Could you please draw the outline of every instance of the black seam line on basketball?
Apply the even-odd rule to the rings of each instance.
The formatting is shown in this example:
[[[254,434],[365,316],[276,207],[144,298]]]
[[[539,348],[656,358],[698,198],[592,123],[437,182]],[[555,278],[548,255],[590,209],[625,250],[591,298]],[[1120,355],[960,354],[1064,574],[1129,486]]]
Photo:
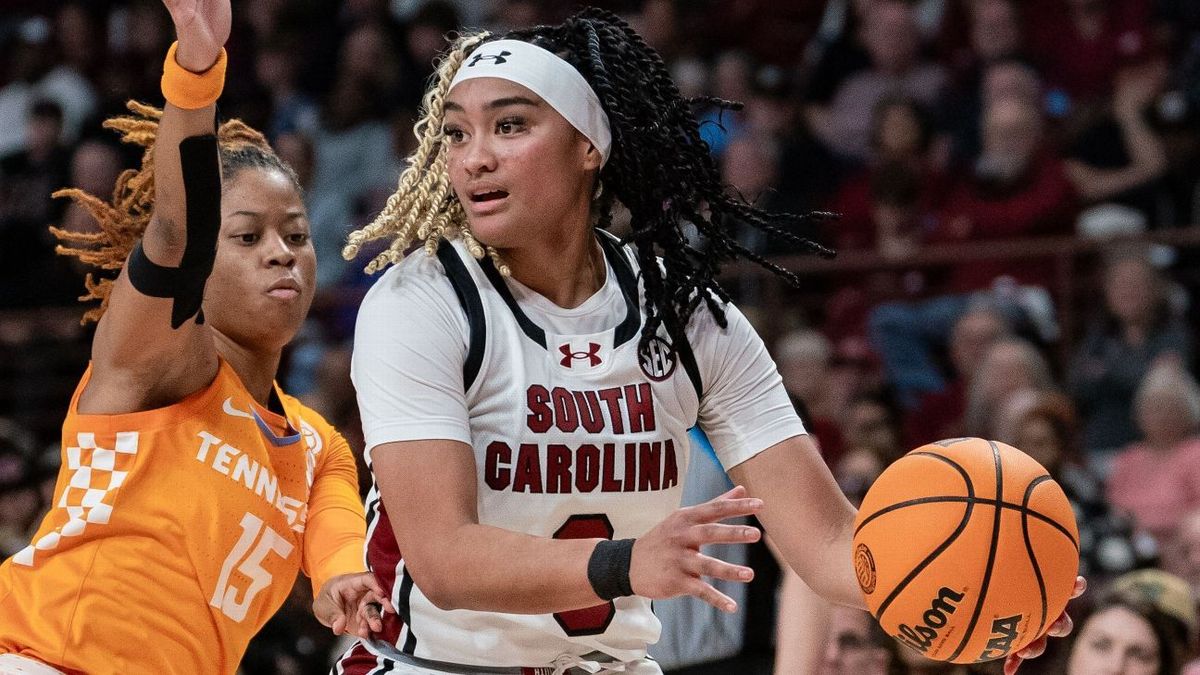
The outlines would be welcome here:
[[[408,635],[402,648],[403,654],[414,655],[417,642],[411,620],[411,595],[414,584],[411,576],[407,571],[407,564],[401,574],[401,586],[396,609],[399,617],[408,631]]]
[[[485,256],[482,260],[477,261],[491,284],[496,290],[510,310],[523,332],[532,340],[545,350],[547,347],[545,331],[528,317],[519,306],[505,282],[489,257]]]
[[[467,319],[469,332],[468,351],[463,365],[464,391],[470,389],[480,370],[486,345],[486,318],[478,288],[453,245],[447,240],[443,239],[438,246],[437,255]]]
[[[947,500],[945,496],[918,498],[897,503],[874,512],[859,524],[853,533],[856,537],[862,528],[875,519],[881,516],[904,507],[924,503],[933,503]],[[973,485],[968,474],[963,467],[947,457],[934,453],[919,451],[909,453],[909,456],[924,456],[933,458],[948,464],[958,472],[963,479],[968,492],[968,496],[955,498],[961,500],[974,499]]]
[[[618,283],[626,302],[626,316],[614,331],[613,348],[619,347],[636,335],[641,325],[641,314],[638,304],[638,292],[637,283],[627,259],[618,248],[613,236],[602,230],[597,230],[596,235],[604,253],[615,273]]]
[[[1034,635],[1041,635],[1046,622],[1048,609],[1045,582],[1031,542],[1028,525],[1028,513],[1022,512],[1022,530],[1027,552],[1034,570],[1039,589],[1041,601],[1041,614],[1038,628]],[[1026,489],[1022,502],[1022,507],[1027,507],[1036,486],[1046,481],[1051,480],[1051,476],[1045,475],[1037,478],[1030,482]]]
[[[970,502],[990,506],[999,506],[1003,509],[1019,512],[1041,521],[1056,529],[1068,539],[1078,551],[1079,546],[1077,541],[1063,526],[1047,516],[1037,511],[1012,502],[998,502],[992,499],[951,496],[939,496],[920,498],[897,503],[876,512],[863,521],[856,530],[855,534],[870,522],[879,517],[903,508],[925,504],[942,503],[966,503]]]
[[[994,509],[993,531],[984,575],[976,602],[972,612],[971,618],[960,642],[948,660],[953,661],[960,656],[970,639],[977,624],[987,597],[994,568],[1003,512],[998,504]],[[992,448],[996,479],[996,485],[995,489],[996,501],[1000,503],[1003,492],[1003,466],[1000,456],[998,446],[992,441],[987,441]]]
[[[927,455],[946,463],[959,472],[964,481],[970,500],[965,502],[967,506],[956,530],[909,573],[892,591],[880,605],[876,615],[877,620],[882,622],[885,613],[892,603],[915,578],[959,537],[968,524],[975,505],[974,496],[974,489],[969,475],[963,467],[949,458],[932,453],[913,453]]]

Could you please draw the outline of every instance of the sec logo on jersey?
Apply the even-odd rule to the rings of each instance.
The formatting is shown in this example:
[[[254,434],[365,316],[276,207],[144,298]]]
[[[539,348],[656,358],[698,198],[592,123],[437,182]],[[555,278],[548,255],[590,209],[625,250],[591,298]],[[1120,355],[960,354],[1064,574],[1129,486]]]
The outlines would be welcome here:
[[[677,362],[675,351],[671,345],[660,337],[654,337],[650,341],[646,349],[639,354],[639,360],[642,371],[651,380],[659,382],[666,380],[674,372]]]

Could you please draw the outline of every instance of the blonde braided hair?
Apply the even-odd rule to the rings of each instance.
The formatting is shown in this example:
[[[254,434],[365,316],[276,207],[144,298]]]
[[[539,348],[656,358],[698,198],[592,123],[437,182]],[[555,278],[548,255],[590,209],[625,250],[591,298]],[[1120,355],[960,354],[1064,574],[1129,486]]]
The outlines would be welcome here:
[[[370,224],[351,233],[342,255],[348,261],[356,257],[364,243],[388,237],[392,239],[390,245],[367,264],[365,270],[369,275],[401,260],[413,243],[422,242],[426,254],[434,254],[441,240],[461,238],[475,259],[491,256],[501,274],[508,276],[510,270],[492,247],[481,244],[471,232],[463,209],[452,191],[447,170],[447,152],[443,127],[445,99],[454,76],[470,51],[490,36],[487,32],[460,35],[437,67],[436,82],[425,94],[422,103],[422,115],[412,129],[419,142],[417,149],[407,158],[407,166],[401,173],[396,191],[389,198],[383,210]]]
[[[55,249],[59,255],[71,256],[92,267],[108,271],[120,270],[152,219],[155,187],[153,165],[155,141],[162,110],[149,105],[130,100],[126,106],[134,115],[113,117],[103,123],[103,127],[120,133],[122,141],[145,148],[140,168],[124,170],[117,179],[110,203],[77,188],[61,189],[51,194],[55,198],[69,198],[88,212],[99,225],[98,232],[78,232],[51,226],[50,231],[61,242]],[[273,153],[264,135],[235,118],[220,124],[217,135],[222,158],[224,179],[229,179],[236,169],[246,166],[273,166],[284,171],[297,187],[298,182],[291,170]],[[87,310],[80,323],[98,321],[108,307],[113,280],[88,272],[84,282],[87,293],[78,299],[82,301],[100,300],[100,304]]]

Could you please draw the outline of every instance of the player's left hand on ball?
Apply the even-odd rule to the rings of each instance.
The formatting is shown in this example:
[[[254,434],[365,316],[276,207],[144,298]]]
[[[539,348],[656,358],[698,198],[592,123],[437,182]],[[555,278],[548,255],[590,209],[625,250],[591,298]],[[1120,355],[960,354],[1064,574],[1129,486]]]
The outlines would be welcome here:
[[[1015,675],[1021,663],[1026,659],[1036,658],[1043,653],[1047,645],[1047,637],[1064,637],[1070,634],[1073,628],[1073,622],[1066,611],[1054,622],[1046,633],[1015,654],[1010,654],[1007,658],[1004,665],[1004,675]],[[1076,598],[1083,594],[1087,585],[1086,580],[1081,576],[1077,578],[1071,598]]]
[[[382,631],[381,609],[395,614],[395,609],[382,587],[370,572],[334,576],[324,584],[313,603],[314,616],[324,625],[331,628],[335,635],[344,634],[367,638],[371,632]]]

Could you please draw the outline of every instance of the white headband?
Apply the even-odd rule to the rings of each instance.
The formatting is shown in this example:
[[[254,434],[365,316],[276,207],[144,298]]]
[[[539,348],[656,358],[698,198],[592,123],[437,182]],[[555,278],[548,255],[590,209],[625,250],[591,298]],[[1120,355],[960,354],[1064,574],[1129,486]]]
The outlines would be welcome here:
[[[600,152],[603,166],[609,157],[611,148],[611,131],[608,119],[595,92],[580,73],[567,62],[551,52],[527,42],[507,39],[485,43],[475,50],[459,68],[450,85],[450,89],[465,80],[488,77],[504,79],[525,86],[545,101],[586,137]]]

